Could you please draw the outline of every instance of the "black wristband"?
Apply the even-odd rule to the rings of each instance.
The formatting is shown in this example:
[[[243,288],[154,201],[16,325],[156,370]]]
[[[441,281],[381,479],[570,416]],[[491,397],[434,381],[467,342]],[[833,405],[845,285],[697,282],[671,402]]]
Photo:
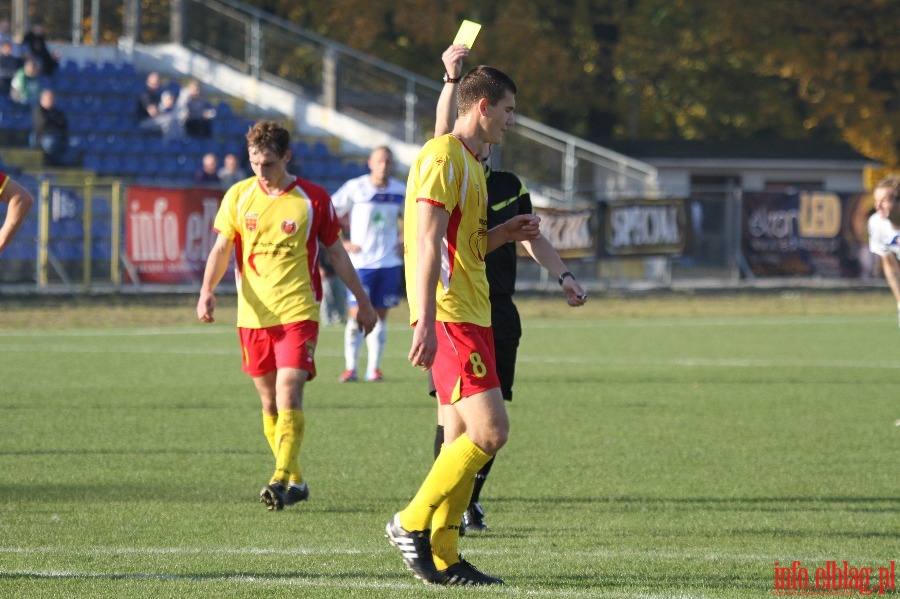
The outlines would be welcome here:
[[[575,278],[574,274],[570,271],[566,271],[560,275],[558,281],[560,286],[562,286],[564,282],[565,278],[570,277],[574,280]]]

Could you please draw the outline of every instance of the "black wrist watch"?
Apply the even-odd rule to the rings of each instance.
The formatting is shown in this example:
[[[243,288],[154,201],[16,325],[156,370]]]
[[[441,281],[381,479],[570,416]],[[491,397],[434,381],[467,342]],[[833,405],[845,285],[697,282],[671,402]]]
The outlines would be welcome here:
[[[575,277],[574,275],[571,271],[566,271],[559,276],[558,281],[559,285],[562,286],[564,282],[564,281],[567,277],[571,277],[574,281]]]
[[[451,78],[448,73],[445,72],[444,76],[443,74],[443,79],[444,83],[457,83],[459,82],[461,77]]]

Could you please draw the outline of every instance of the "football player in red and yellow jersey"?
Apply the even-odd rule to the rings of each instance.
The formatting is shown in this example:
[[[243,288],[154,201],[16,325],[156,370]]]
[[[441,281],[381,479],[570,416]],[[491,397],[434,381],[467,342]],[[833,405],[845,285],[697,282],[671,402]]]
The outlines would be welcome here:
[[[516,86],[508,76],[493,67],[479,65],[459,80],[458,117],[451,133],[426,142],[412,166],[407,185],[404,229],[406,282],[413,338],[408,358],[414,366],[431,369],[444,415],[445,445],[412,501],[389,522],[385,530],[389,539],[401,552],[405,563],[417,578],[431,584],[503,584],[501,579],[483,574],[458,555],[459,524],[470,499],[476,474],[506,442],[509,426],[496,369],[491,323],[491,312],[484,258],[489,251],[506,242],[534,239],[540,235],[537,215],[519,215],[492,229],[487,228],[487,188],[483,169],[476,154],[486,144],[499,144],[506,129],[514,124]]]
[[[291,157],[289,131],[271,121],[259,121],[247,134],[249,162],[255,176],[234,184],[226,192],[213,225],[217,236],[207,262],[196,313],[202,322],[214,322],[215,289],[228,268],[230,254],[234,251],[238,300],[237,321],[242,353],[243,370],[253,379],[262,404],[264,433],[275,456],[275,470],[268,484],[261,489],[260,498],[272,511],[308,498],[309,491],[298,462],[305,426],[302,405],[304,384],[315,377],[314,351],[317,344],[319,308],[322,296],[319,262],[320,246],[326,249],[329,261],[340,278],[359,300],[359,328],[368,335],[378,318],[340,239],[340,224],[328,194],[322,187],[288,173],[287,166]]]

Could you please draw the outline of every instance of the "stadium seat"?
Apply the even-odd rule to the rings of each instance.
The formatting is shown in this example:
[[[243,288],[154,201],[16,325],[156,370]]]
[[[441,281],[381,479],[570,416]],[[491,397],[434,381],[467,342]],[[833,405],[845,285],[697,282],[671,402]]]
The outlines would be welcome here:
[[[311,150],[311,155],[322,158],[328,158],[331,154],[330,150],[327,145],[321,141],[317,141],[312,145]]]
[[[83,256],[83,244],[80,239],[76,241],[70,240],[57,240],[51,239],[48,249],[55,258],[61,260],[81,260]]]
[[[57,220],[50,220],[49,225],[49,234],[52,239],[65,239],[80,238],[83,234],[83,224],[80,219],[70,218],[64,218]]]
[[[107,217],[111,214],[111,210],[110,201],[104,198],[94,198],[92,205],[92,210],[95,217]]]
[[[107,236],[106,238],[96,238],[92,239],[91,247],[92,251],[91,257],[95,260],[109,260],[112,254],[110,240]]]
[[[82,166],[86,169],[98,172],[101,170],[102,166],[100,155],[91,151],[90,153],[85,153],[82,157]]]
[[[121,165],[119,172],[124,175],[134,176],[143,171],[141,158],[135,153],[128,152],[123,155]]]
[[[1,259],[8,260],[36,260],[37,254],[37,250],[34,237],[23,236],[20,232],[12,242],[4,251]]]
[[[21,236],[32,238],[36,237],[38,233],[38,220],[36,216],[29,215],[22,224],[17,235],[14,239],[17,239]]]
[[[77,75],[80,69],[78,63],[74,61],[64,59],[60,61],[56,75],[60,75],[61,74],[67,76]]]
[[[140,167],[139,175],[143,175],[150,174],[154,175],[160,171],[162,167],[162,162],[156,154],[142,154],[140,161]]]
[[[108,155],[104,155],[101,159],[99,172],[104,173],[102,174],[116,175],[122,174],[123,160],[121,156],[113,154]]]
[[[95,213],[95,217],[92,223],[91,232],[93,238],[109,238],[111,235],[111,222],[108,217],[99,217]]]

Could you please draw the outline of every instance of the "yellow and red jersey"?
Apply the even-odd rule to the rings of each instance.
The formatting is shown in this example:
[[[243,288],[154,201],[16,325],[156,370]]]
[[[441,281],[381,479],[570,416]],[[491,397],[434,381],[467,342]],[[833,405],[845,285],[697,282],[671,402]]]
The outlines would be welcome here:
[[[1,172],[0,173],[0,194],[3,194],[2,193],[10,179],[9,178],[5,173]]]
[[[214,223],[214,230],[235,242],[236,283],[238,290],[238,308],[237,327],[261,328],[307,320],[318,321],[322,290],[319,268],[319,241],[328,247],[339,238],[340,224],[327,191],[321,187],[298,177],[281,195],[270,196],[254,176],[234,185],[225,194]]]
[[[488,284],[485,272],[485,256],[487,248],[487,188],[483,169],[476,156],[459,138],[448,134],[431,140],[424,145],[410,171],[405,202],[405,221],[404,232],[406,285],[411,323],[415,322],[418,315],[418,301],[415,282],[417,263],[417,202],[426,202],[443,208],[451,215],[442,246],[441,271],[437,289],[437,320],[445,322],[465,322],[487,327],[491,324],[491,315]]]

